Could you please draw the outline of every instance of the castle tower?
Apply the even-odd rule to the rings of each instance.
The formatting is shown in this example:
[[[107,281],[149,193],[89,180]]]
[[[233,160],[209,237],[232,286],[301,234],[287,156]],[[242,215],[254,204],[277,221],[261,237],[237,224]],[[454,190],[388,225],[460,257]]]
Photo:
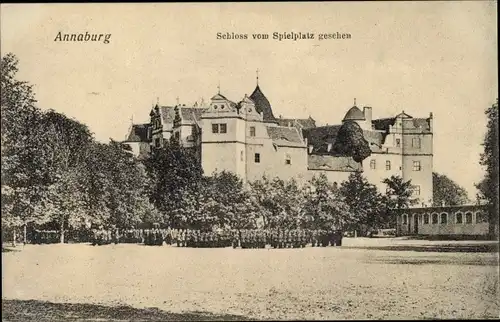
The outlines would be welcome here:
[[[356,105],[356,98],[354,98],[354,104],[348,111],[345,115],[342,121],[342,123],[344,123],[348,121],[352,121],[357,123],[363,130],[370,130],[371,128],[371,107],[365,107],[363,111],[360,110]]]
[[[425,203],[428,206],[432,205],[433,193],[432,175],[433,167],[433,124],[432,115],[428,118],[415,118],[403,112],[396,116],[394,125],[392,129],[397,136],[401,138],[401,148],[402,166],[401,170],[403,179],[406,181],[410,180],[414,188],[414,197],[419,199],[419,203],[415,206],[420,206]]]
[[[246,176],[245,159],[245,143],[246,121],[245,114],[241,113],[241,104],[237,104],[229,100],[219,93],[211,98],[210,105],[201,116],[202,124],[202,165],[205,175],[209,176],[214,172],[228,171],[232,172],[245,180]]]

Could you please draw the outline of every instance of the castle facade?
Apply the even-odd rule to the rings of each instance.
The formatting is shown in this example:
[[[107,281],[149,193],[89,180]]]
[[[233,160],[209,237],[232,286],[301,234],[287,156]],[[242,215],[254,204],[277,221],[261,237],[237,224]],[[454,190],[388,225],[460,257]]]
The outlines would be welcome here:
[[[319,174],[324,173],[330,181],[339,184],[355,171],[362,171],[364,176],[382,192],[386,192],[386,185],[381,181],[393,175],[398,175],[414,184],[414,197],[419,199],[419,206],[432,205],[433,135],[433,113],[426,118],[415,118],[403,112],[395,116],[381,119],[372,119],[372,108],[366,106],[361,109],[354,104],[346,113],[340,125],[316,126],[315,119],[288,119],[275,117],[270,103],[258,85],[250,96],[245,95],[240,102],[233,102],[220,93],[215,94],[208,103],[201,101],[189,106],[178,104],[174,106],[154,106],[150,112],[150,122],[145,124],[132,124],[127,137],[123,142],[129,145],[137,157],[144,157],[153,146],[159,148],[173,136],[179,139],[182,146],[196,149],[205,174],[226,170],[235,173],[245,182],[261,179],[263,175],[285,179],[295,178],[299,182],[306,181]],[[364,139],[368,142],[372,154],[361,162],[357,162],[349,155],[337,153],[334,148],[339,130],[345,122],[355,122],[362,130]]]

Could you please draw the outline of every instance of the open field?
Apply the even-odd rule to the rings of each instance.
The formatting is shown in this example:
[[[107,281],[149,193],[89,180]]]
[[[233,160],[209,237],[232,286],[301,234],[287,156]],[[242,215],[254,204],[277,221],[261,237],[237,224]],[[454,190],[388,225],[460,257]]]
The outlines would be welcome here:
[[[187,320],[210,319],[317,319],[490,318],[499,317],[498,252],[450,252],[450,246],[462,250],[467,246],[488,244],[484,242],[442,242],[393,239],[346,239],[343,247],[292,249],[195,249],[164,246],[116,245],[93,247],[85,244],[20,246],[14,251],[2,253],[3,309],[4,321],[13,321],[17,318],[41,321],[42,317],[69,320],[76,317],[109,320],[112,316],[118,320]],[[74,303],[64,307],[58,303]],[[445,245],[446,251],[440,251]]]

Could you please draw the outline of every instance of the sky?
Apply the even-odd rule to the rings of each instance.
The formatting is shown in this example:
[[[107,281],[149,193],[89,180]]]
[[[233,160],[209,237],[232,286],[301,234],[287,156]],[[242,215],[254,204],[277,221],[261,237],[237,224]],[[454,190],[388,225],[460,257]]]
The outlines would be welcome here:
[[[20,61],[18,78],[34,84],[38,105],[41,109],[53,109],[86,124],[99,141],[123,140],[131,123],[148,122],[150,107],[158,100],[162,105],[191,104],[203,98],[207,101],[218,91],[235,102],[251,94],[256,84],[256,71],[259,70],[259,85],[271,103],[275,116],[313,118],[321,125],[339,124],[356,97],[358,106],[372,106],[374,118],[391,117],[403,111],[414,117],[434,116],[434,171],[447,175],[465,188],[473,199],[476,192],[474,185],[485,173],[479,163],[486,123],[484,112],[498,98],[497,21],[497,4],[493,1],[425,2],[233,3],[20,4],[0,5],[0,47],[2,56],[9,52],[14,53]],[[54,41],[59,33],[111,34],[109,42],[68,42]],[[271,38],[273,33],[315,33],[315,39],[277,41]],[[351,38],[318,40],[318,34],[338,33],[350,33]],[[217,39],[217,33],[247,34],[249,39]],[[269,40],[253,40],[252,34],[265,33],[271,36]]]

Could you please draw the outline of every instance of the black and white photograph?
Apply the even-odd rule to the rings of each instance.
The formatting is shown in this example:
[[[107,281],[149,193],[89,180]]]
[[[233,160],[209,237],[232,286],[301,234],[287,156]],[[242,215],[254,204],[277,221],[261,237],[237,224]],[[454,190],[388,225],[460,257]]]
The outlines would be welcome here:
[[[360,320],[500,319],[499,250],[499,174],[497,1],[195,2],[177,3],[6,3],[0,4],[1,110],[2,321],[133,321]]]

